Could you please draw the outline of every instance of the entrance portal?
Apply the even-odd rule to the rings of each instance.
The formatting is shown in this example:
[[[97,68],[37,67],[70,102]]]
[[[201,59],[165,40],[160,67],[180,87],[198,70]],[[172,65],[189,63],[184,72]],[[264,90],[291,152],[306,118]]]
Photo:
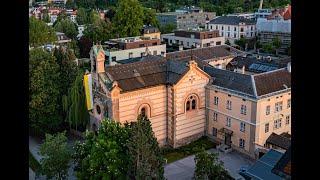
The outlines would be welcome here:
[[[231,146],[231,134],[227,133],[225,133],[225,143],[227,146]]]

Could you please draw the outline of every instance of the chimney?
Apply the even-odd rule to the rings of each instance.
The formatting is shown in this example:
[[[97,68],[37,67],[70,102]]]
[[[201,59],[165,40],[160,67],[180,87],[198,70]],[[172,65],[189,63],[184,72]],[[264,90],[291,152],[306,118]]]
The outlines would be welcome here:
[[[259,10],[260,9],[262,9],[263,1],[264,0],[260,0]]]
[[[290,74],[291,72],[291,63],[290,61],[287,65],[287,69]]]
[[[242,69],[241,73],[244,74],[245,74],[245,66],[243,66]]]

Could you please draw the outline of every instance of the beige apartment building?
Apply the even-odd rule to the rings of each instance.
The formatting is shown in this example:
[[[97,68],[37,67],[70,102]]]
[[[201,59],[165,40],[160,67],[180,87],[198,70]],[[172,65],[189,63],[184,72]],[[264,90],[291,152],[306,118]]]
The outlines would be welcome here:
[[[168,145],[175,148],[189,143],[202,136],[206,135],[216,141],[230,146],[234,149],[253,157],[259,152],[265,149],[264,145],[266,140],[272,133],[280,134],[284,132],[291,134],[290,110],[291,105],[290,94],[291,82],[290,67],[253,75],[248,75],[215,68],[206,62],[191,56],[173,60],[169,58],[164,59],[146,60],[127,64],[105,67],[105,55],[102,46],[95,46],[93,52],[97,58],[91,64],[96,68],[91,68],[93,77],[94,109],[90,112],[91,118],[90,123],[93,130],[100,126],[101,119],[108,118],[121,123],[136,121],[138,115],[143,114],[150,119],[154,133],[160,145]]]
[[[217,69],[209,68],[205,71],[213,77],[213,82],[206,87],[207,91],[206,98],[207,103],[206,107],[207,123],[207,128],[208,136],[223,144],[230,145],[231,147],[252,157],[256,157],[259,153],[266,150],[265,145],[267,138],[273,133],[280,134],[286,132],[291,134],[291,80],[290,67],[259,74],[250,75]]]

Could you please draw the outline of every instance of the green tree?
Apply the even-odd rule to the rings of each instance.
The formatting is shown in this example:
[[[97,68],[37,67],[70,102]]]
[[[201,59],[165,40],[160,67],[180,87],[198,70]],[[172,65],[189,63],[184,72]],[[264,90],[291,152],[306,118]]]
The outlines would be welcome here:
[[[279,37],[277,37],[272,40],[272,44],[275,50],[276,54],[277,55],[278,55],[278,51],[281,46],[282,42],[281,44],[281,41]]]
[[[194,179],[199,180],[209,180],[207,179],[214,180],[222,180],[220,179],[227,180],[231,180],[233,179],[224,168],[222,163],[218,159],[218,154],[214,153],[209,153],[204,150],[202,150],[202,151],[196,154],[195,157],[195,162],[196,166],[194,174]]]
[[[248,40],[244,38],[240,38],[239,40],[235,40],[235,44],[241,47],[241,49],[245,49],[246,44],[248,43]]]
[[[40,135],[46,132],[54,132],[58,130],[62,122],[62,117],[60,116],[59,109],[60,103],[58,98],[60,93],[59,85],[60,77],[59,66],[56,62],[55,57],[41,48],[37,48],[29,51],[29,109],[30,129],[32,133],[35,133]]]
[[[105,41],[112,37],[112,25],[108,19],[104,20],[101,19],[96,17],[97,16],[93,15],[93,23],[88,25],[84,31],[84,37],[90,39],[90,41],[96,42],[99,41]]]
[[[139,2],[138,0],[119,0],[117,4],[116,13],[114,18],[113,19],[114,26],[115,28],[115,32],[119,37],[138,36],[140,35],[140,31],[143,27],[143,21],[144,17],[143,12],[143,8]]]
[[[83,143],[78,143],[75,147],[75,152],[74,157],[76,165],[75,169],[77,177],[80,179],[126,179],[128,169],[129,159],[128,159],[126,143],[129,138],[129,129],[125,127],[121,126],[121,124],[117,122],[106,119],[101,122],[101,125],[98,131],[97,135],[95,135],[91,132],[87,132],[85,140]]]
[[[151,123],[148,118],[141,115],[140,114],[136,123],[131,123],[130,126],[131,128],[128,145],[129,152],[129,156],[131,160],[130,167],[130,172],[131,178],[136,179],[164,179],[163,175],[164,171],[163,165],[164,163],[164,159],[162,155],[156,138],[152,130]]]
[[[71,9],[76,7],[75,6],[74,0],[67,0],[65,6],[67,9]]]
[[[78,25],[83,25],[87,23],[88,21],[87,17],[87,13],[85,9],[81,7],[81,9],[80,7],[77,11],[77,15],[76,20]]]
[[[93,40],[91,38],[83,36],[84,37],[81,37],[78,43],[79,44],[80,56],[80,57],[85,58],[89,58],[89,53],[93,44]]]
[[[272,43],[265,43],[267,44],[263,44],[262,47],[263,51],[267,52],[268,53],[272,53],[274,51],[274,47],[273,47]]]
[[[168,24],[160,26],[160,28],[159,29],[162,34],[171,33],[176,29],[176,25],[172,23],[168,23]]]
[[[64,95],[63,98],[63,109],[66,114],[66,121],[69,123],[70,127],[75,127],[76,130],[78,130],[78,126],[82,127],[84,130],[89,121],[89,115],[86,106],[86,100],[83,83],[83,78],[84,72],[81,70],[79,70],[76,78],[72,85],[71,89],[69,91],[68,95]]]
[[[44,22],[40,20],[38,20],[34,17],[30,17],[29,20],[29,45],[32,47],[39,46],[43,45],[47,43],[52,43],[56,41],[57,39],[55,32],[55,31]]]
[[[41,167],[41,174],[42,174],[46,175],[48,179],[66,179],[68,174],[69,163],[71,159],[71,153],[68,148],[67,141],[67,137],[65,136],[65,132],[61,133],[58,133],[55,135],[46,134],[46,138],[44,142],[41,146],[40,149],[40,155],[44,156],[43,157],[40,161]]]
[[[67,19],[63,19],[57,22],[54,26],[54,27],[57,32],[61,32],[65,33],[66,36],[72,39],[75,39],[78,33],[77,29],[76,24],[72,22],[69,18],[65,18]]]
[[[143,12],[144,16],[143,23],[145,25],[150,25],[155,27],[159,27],[159,23],[156,17],[156,11],[154,9],[144,8],[143,7]]]
[[[59,13],[57,19],[53,24],[54,27],[58,22],[59,22],[63,20],[68,19],[68,17],[65,11],[63,11]]]
[[[97,6],[95,4],[96,0],[75,0],[76,5],[80,8],[80,7],[84,8],[93,9]]]

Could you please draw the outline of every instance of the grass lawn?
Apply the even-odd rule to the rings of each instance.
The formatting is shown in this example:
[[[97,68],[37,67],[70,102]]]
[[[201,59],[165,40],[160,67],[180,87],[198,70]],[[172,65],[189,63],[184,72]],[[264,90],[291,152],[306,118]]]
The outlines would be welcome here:
[[[35,173],[39,171],[40,169],[40,164],[34,157],[30,151],[29,149],[29,166]]]
[[[216,146],[216,144],[211,141],[206,137],[201,137],[201,138],[185,146],[180,147],[176,149],[170,148],[163,148],[162,150],[164,157],[165,158],[167,159],[167,163],[170,163],[188,156],[191,155],[195,154],[200,151],[203,147],[206,150],[217,147]]]

